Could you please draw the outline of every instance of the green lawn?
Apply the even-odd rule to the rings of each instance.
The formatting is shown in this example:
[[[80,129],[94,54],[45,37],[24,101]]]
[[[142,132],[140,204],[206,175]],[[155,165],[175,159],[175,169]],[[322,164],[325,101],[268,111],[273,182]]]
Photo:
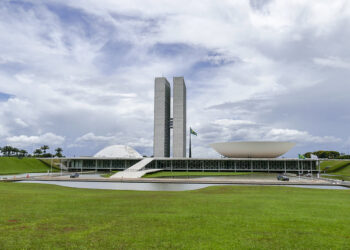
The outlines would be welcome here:
[[[170,249],[347,249],[350,245],[350,218],[348,214],[350,210],[350,190],[322,190],[285,187],[249,186],[218,186],[194,191],[172,192],[150,192],[76,189],[42,184],[0,183],[0,249]]]
[[[110,171],[112,172],[108,173],[101,174],[101,177],[109,178],[111,176],[120,171]]]
[[[46,164],[34,158],[20,158],[22,159],[15,157],[0,157],[0,175],[13,174],[27,173],[46,172],[51,169]]]
[[[345,167],[341,168],[340,168],[336,171],[332,172],[340,175],[349,176],[350,176],[350,161]]]
[[[342,161],[331,160],[327,161],[323,161],[320,166],[321,168],[321,170],[326,170],[327,173],[343,173],[344,169],[345,170],[344,174],[345,173],[350,175],[350,161]]]
[[[179,172],[163,171],[147,174],[142,178],[156,178],[165,177],[190,176],[226,176],[239,175],[243,175],[252,174],[252,172],[200,172],[202,171],[195,172],[189,171],[191,172]],[[253,173],[256,174],[258,173]]]
[[[40,159],[40,161],[41,161],[47,165],[51,170],[51,165],[52,163],[52,168],[58,171],[60,170],[60,159],[54,158],[50,159]]]
[[[325,172],[333,175],[335,176],[328,176],[322,175],[323,177],[332,179],[336,179],[341,180],[350,181],[350,161],[325,161],[321,163],[321,169],[327,171]]]

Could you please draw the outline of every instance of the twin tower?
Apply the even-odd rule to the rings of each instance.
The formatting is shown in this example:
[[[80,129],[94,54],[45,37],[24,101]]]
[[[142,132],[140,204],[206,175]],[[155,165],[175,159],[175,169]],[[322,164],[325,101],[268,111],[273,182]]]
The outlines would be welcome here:
[[[170,157],[170,129],[173,128],[173,157],[186,157],[186,86],[183,77],[173,77],[173,117],[171,120],[171,88],[168,80],[164,77],[157,77],[155,80],[154,112],[154,157]]]

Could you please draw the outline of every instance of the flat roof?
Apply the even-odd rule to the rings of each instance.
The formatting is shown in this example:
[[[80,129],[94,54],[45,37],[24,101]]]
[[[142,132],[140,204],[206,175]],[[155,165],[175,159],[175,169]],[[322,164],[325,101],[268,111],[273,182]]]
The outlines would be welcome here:
[[[267,161],[265,160],[274,161],[293,161],[297,160],[304,161],[316,161],[319,159],[314,159],[306,158],[308,159],[290,158],[177,158],[159,157],[155,157],[154,160],[204,160],[208,161],[215,160],[220,160],[224,161],[229,160],[249,160],[256,161],[254,160]],[[146,158],[150,158],[152,157],[136,158],[126,158],[106,157],[89,157],[83,156],[85,157],[71,157],[51,158],[37,158],[39,159],[52,160],[50,159],[71,160],[141,160]]]

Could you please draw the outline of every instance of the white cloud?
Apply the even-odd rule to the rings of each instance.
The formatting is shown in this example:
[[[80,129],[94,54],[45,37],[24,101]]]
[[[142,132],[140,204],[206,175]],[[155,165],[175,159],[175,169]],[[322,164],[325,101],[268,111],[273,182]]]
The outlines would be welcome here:
[[[327,66],[335,68],[339,68],[350,69],[350,61],[347,61],[337,57],[330,57],[326,58],[315,58],[313,59],[314,63],[324,66]]]
[[[16,74],[15,77],[16,80],[21,83],[28,84],[34,83],[33,82],[34,80],[32,79],[36,76],[28,74]]]
[[[20,118],[16,118],[15,121],[16,124],[20,125],[20,126],[25,128],[29,126],[29,125]]]
[[[9,131],[8,133],[8,128],[4,126],[4,125],[0,123],[0,138],[8,135]]]
[[[298,115],[302,112],[291,105],[286,115],[283,110],[262,126],[259,122],[269,109],[279,105],[276,98],[284,94],[286,98],[293,93],[311,86],[317,88],[321,82],[333,87],[349,78],[347,74],[350,64],[347,56],[350,52],[347,44],[350,34],[344,27],[350,21],[350,6],[343,0],[327,1],[270,1],[262,6],[258,0],[251,6],[248,1],[204,1],[200,2],[169,1],[165,4],[150,0],[95,1],[91,0],[81,0],[66,2],[50,0],[46,1],[26,1],[26,8],[21,8],[21,2],[3,1],[0,6],[0,92],[10,93],[14,96],[6,101],[0,101],[0,139],[13,138],[34,138],[25,135],[44,135],[50,132],[64,136],[66,145],[72,145],[71,154],[84,149],[92,151],[91,144],[127,144],[139,147],[151,154],[153,130],[153,80],[155,76],[185,75],[188,91],[188,125],[209,130],[202,133],[204,137],[200,152],[204,155],[210,141],[234,139],[295,139],[309,143],[338,142],[339,134],[347,131],[346,124],[342,129],[332,130],[333,126],[327,123],[330,117],[336,122],[337,118],[332,115],[334,111],[323,109],[321,118],[326,122],[318,122],[316,126],[324,129],[314,133]],[[222,104],[248,101],[263,98],[270,103],[266,106],[252,103],[248,108],[219,108]],[[340,69],[334,76],[315,64]],[[172,51],[171,44],[180,44],[185,48]],[[338,106],[348,106],[349,102],[345,97]],[[161,43],[166,48],[160,52],[155,49]],[[317,106],[329,99],[320,100],[312,105]],[[291,104],[302,101],[294,96]],[[207,110],[211,106],[218,106],[217,110]],[[350,90],[345,87],[343,93]]]
[[[113,136],[98,136],[91,132],[86,134],[85,134],[82,136],[77,138],[76,141],[77,142],[111,142],[115,141],[116,138]]]
[[[105,136],[99,135],[95,135],[95,134],[91,132],[86,134],[82,136],[78,137],[75,141],[77,144],[82,143],[93,143],[114,144],[123,144],[128,145],[134,147],[152,147],[153,145],[153,140],[143,138],[139,138],[135,140],[134,138],[128,140],[122,135]]]
[[[280,129],[272,128],[272,129],[268,131],[265,137],[265,138],[276,141],[294,141],[298,142],[325,143],[337,143],[343,141],[339,138],[337,138],[333,136],[316,136],[312,135],[305,131],[301,131],[293,129]]]
[[[215,155],[212,151],[208,149],[208,145],[214,142],[243,141],[287,141],[296,142],[299,149],[305,145],[319,145],[343,143],[342,139],[332,136],[315,136],[306,131],[302,131],[294,129],[274,128],[270,126],[257,123],[249,120],[245,121],[225,119],[219,119],[210,123],[206,123],[202,126],[198,126],[196,132],[198,132],[199,137],[194,139],[198,142],[194,143],[197,154],[205,155],[205,148],[207,148],[209,154],[213,156]]]
[[[218,119],[220,120],[216,120],[212,123],[215,124],[222,126],[226,126],[239,125],[252,125],[256,124],[255,122],[247,120],[239,120],[223,119]]]
[[[23,135],[7,137],[6,140],[10,145],[20,146],[23,147],[28,146],[41,144],[54,145],[62,145],[65,140],[66,139],[62,136],[56,135],[53,133],[46,133],[41,135],[35,136],[31,136]]]

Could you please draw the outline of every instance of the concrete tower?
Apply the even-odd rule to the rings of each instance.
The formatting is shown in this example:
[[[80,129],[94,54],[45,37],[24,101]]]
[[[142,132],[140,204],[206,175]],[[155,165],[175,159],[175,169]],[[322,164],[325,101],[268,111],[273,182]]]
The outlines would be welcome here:
[[[153,147],[154,157],[170,157],[170,128],[169,124],[170,120],[170,99],[171,91],[169,83],[165,77],[156,77],[155,80],[154,110],[154,143]]]
[[[186,157],[186,86],[184,81],[184,77],[174,77],[173,80],[173,157]]]

